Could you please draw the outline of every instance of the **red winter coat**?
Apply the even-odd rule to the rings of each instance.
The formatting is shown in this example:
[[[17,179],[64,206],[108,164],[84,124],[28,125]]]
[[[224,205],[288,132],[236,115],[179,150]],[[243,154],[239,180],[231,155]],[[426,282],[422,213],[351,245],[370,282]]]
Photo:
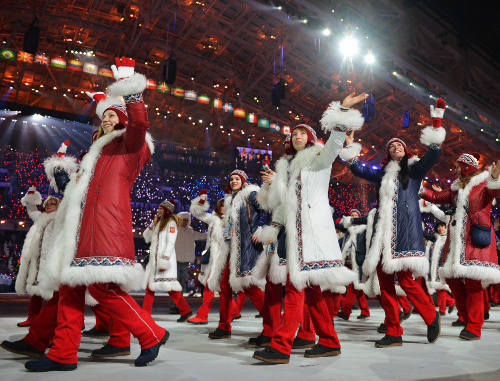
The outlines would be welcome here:
[[[476,247],[472,241],[471,224],[465,208],[468,208],[469,214],[474,223],[485,226],[491,226],[491,208],[494,198],[500,197],[500,180],[493,180],[489,172],[485,171],[473,177],[465,188],[460,189],[456,180],[449,189],[439,192],[434,192],[426,188],[421,198],[436,204],[449,204],[456,205],[456,211],[449,224],[447,237],[444,248],[439,271],[441,278],[467,278],[481,280],[484,287],[492,283],[500,283],[500,269],[498,265],[498,261],[495,242],[496,242],[493,229],[491,231],[491,244],[485,248]]]
[[[91,147],[89,152],[82,161],[79,173],[83,173],[82,177],[70,187],[65,232],[71,237],[76,237],[76,241],[68,243],[66,248],[75,253],[69,268],[62,270],[61,279],[62,283],[72,285],[113,282],[131,288],[142,281],[143,272],[140,264],[136,263],[132,227],[132,216],[130,203],[132,187],[143,166],[150,160],[153,149],[152,141],[146,131],[149,126],[145,107],[143,101],[135,99],[135,103],[127,103],[127,112],[129,116],[129,123],[126,129],[116,130],[98,139]]]

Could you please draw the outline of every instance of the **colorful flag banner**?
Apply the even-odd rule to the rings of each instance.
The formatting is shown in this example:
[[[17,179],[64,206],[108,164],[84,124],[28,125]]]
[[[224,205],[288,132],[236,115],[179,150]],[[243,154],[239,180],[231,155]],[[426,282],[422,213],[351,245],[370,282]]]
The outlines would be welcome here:
[[[270,126],[269,125],[271,131],[277,132],[281,132],[281,129],[279,125],[274,123],[271,123]]]
[[[157,89],[157,83],[155,81],[149,79],[148,78],[146,87],[147,89],[151,89],[153,90]]]
[[[159,83],[161,84],[157,84],[157,91],[161,93],[169,93],[170,91],[170,86],[165,83]]]
[[[178,97],[184,97],[185,92],[184,89],[180,88],[172,88],[171,91],[171,95]]]
[[[36,54],[34,60],[34,62],[40,64],[48,66],[50,63],[51,62],[50,57],[49,57],[44,54]]]
[[[270,125],[269,120],[265,119],[259,119],[258,122],[258,127],[265,128],[270,128]]]
[[[240,118],[245,118],[246,112],[245,114],[245,110],[240,108],[236,108],[235,110],[234,108],[234,116]]]
[[[291,129],[290,126],[283,126],[282,129],[282,134],[287,135],[291,133]]]
[[[98,74],[98,66],[92,63],[85,63],[83,67],[83,72],[91,74]]]
[[[66,69],[66,60],[63,58],[59,57],[55,57],[51,59],[51,66],[64,69],[65,67]]]
[[[250,123],[257,123],[258,121],[258,119],[256,115],[252,113],[248,113],[246,117],[246,121]]]
[[[224,103],[223,107],[222,108],[223,111],[228,113],[232,113],[234,112],[234,108],[233,105],[232,105],[228,103]]]
[[[222,101],[218,99],[213,99],[211,102],[211,106],[214,108],[221,109],[223,105]]]
[[[210,104],[210,100],[209,96],[205,95],[198,95],[198,103],[205,104]]]
[[[184,96],[186,100],[197,101],[197,93],[194,91],[185,90]]]
[[[98,75],[99,75],[112,78],[114,77],[111,69],[108,69],[104,67],[100,67],[98,70]]]
[[[83,63],[77,60],[68,60],[67,66],[68,70],[81,71],[83,71]]]
[[[17,54],[17,60],[23,62],[29,63],[33,63],[34,61],[34,55],[30,53],[22,51],[19,51]]]
[[[12,61],[16,61],[16,55],[15,51],[7,49],[0,49],[0,58],[5,60]]]

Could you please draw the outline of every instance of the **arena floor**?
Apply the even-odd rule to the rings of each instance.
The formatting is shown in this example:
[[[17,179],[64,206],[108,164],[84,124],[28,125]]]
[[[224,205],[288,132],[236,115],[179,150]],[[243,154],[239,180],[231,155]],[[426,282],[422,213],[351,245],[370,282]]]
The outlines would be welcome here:
[[[207,326],[194,326],[186,323],[180,324],[175,321],[178,315],[167,315],[168,297],[157,297],[152,315],[159,324],[170,331],[170,339],[162,348],[157,359],[146,368],[137,368],[132,364],[140,351],[137,341],[133,338],[130,356],[102,360],[90,359],[90,352],[103,344],[105,339],[83,338],[79,353],[78,369],[72,372],[28,373],[24,368],[27,357],[15,355],[0,348],[0,380],[118,380],[249,380],[425,380],[498,380],[500,376],[500,308],[490,310],[490,320],[485,322],[482,339],[474,342],[466,342],[457,338],[461,328],[450,326],[456,318],[456,312],[442,318],[442,330],[440,339],[434,344],[427,344],[426,329],[421,317],[413,315],[404,324],[404,347],[381,349],[374,348],[374,342],[382,336],[374,331],[383,320],[383,312],[376,302],[370,302],[372,317],[363,321],[355,320],[358,311],[354,311],[349,322],[341,320],[335,322],[342,346],[342,354],[337,357],[310,359],[302,357],[303,350],[294,350],[289,365],[266,365],[252,358],[255,348],[248,345],[247,340],[261,332],[261,319],[255,318],[256,311],[248,300],[243,311],[243,318],[233,323],[233,334],[231,339],[213,341],[207,338],[208,333],[216,327],[218,319],[217,309],[213,308]],[[0,294],[0,340],[19,340],[27,333],[27,328],[17,328],[16,323],[25,319],[28,299],[9,294]],[[89,329],[96,320],[89,309],[86,314],[86,325]],[[195,310],[201,302],[201,298],[189,298],[188,302]],[[139,301],[141,296],[135,295]]]

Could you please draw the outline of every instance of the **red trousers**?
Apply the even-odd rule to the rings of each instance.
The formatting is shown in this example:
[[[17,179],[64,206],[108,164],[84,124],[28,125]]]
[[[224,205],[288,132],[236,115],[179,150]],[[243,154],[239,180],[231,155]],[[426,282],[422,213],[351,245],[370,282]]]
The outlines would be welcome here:
[[[411,306],[407,298],[407,297],[398,295],[397,298],[398,301],[402,309],[405,314],[411,311]]]
[[[95,305],[90,307],[95,314],[96,318],[96,323],[95,328],[104,331],[109,332],[110,337],[106,343],[118,347],[130,347],[130,332],[115,318],[106,311],[104,309],[100,304]]]
[[[54,292],[53,297],[47,302],[31,325],[28,333],[23,339],[24,341],[41,351],[45,351],[54,335],[54,331],[57,325],[57,319],[59,296],[59,292]]]
[[[483,289],[483,306],[484,306],[483,310],[485,314],[488,313],[489,313],[490,307],[489,294],[487,289]]]
[[[110,315],[98,304],[94,306],[90,306],[91,310],[94,312],[96,319],[96,323],[94,327],[96,329],[102,331],[109,332]]]
[[[191,312],[191,309],[180,291],[168,291],[169,296],[175,304],[179,309],[179,312],[181,316]],[[144,299],[142,308],[150,314],[151,314],[154,300],[155,292],[151,290],[147,287]]]
[[[476,280],[468,278],[463,279],[451,278],[446,278],[446,282],[449,286],[455,299],[459,317],[461,317],[466,325],[465,329],[480,337],[481,335],[481,329],[484,322],[484,302],[483,289],[480,280]]]
[[[418,282],[413,279],[411,271],[401,271],[391,274],[387,274],[383,271],[381,261],[377,266],[377,271],[381,292],[381,301],[387,320],[387,327],[386,335],[399,337],[404,333],[399,321],[399,314],[400,310],[398,304],[398,299],[395,287],[394,276],[396,274],[399,284],[413,305],[422,317],[427,326],[434,321],[436,314],[434,305],[429,299]]]
[[[232,290],[229,283],[229,260],[228,260],[221,279],[220,286],[220,299],[219,303],[220,317],[218,328],[227,331],[231,331],[231,312]],[[264,301],[264,292],[256,286],[250,286],[252,287],[245,288],[244,291],[257,309],[261,314]]]
[[[344,300],[341,294],[332,292],[327,290],[328,291],[323,291],[323,296],[327,305],[329,313],[333,324],[333,320],[339,311],[341,307],[341,302]]]
[[[34,295],[30,297],[30,299],[28,309],[28,320],[32,322],[35,320],[42,309],[43,300],[42,296]]]
[[[203,304],[199,308],[197,312],[196,318],[206,321],[208,320],[208,315],[210,311],[212,304],[214,296],[214,292],[209,289],[206,285],[204,289],[203,300]],[[241,310],[233,298],[232,300],[231,306],[232,310],[232,319],[240,315],[241,314]],[[241,294],[238,294],[238,298],[239,296]]]
[[[357,298],[358,304],[363,315],[370,316],[370,313],[368,305],[365,294],[362,290],[355,290],[353,282],[347,287],[347,292],[342,305],[342,310],[347,316],[349,318],[352,312],[352,308]]]
[[[237,295],[236,306],[237,310],[234,312],[238,312],[239,313],[235,316],[239,316],[240,315],[244,305],[247,295],[245,292],[246,291],[240,291]]]
[[[340,348],[340,343],[331,321],[327,306],[321,291],[320,287],[316,285],[308,287],[304,290],[300,291],[296,289],[290,281],[288,276],[285,288],[284,311],[278,328],[270,346],[282,353],[290,355],[294,337],[300,324],[303,320],[304,302],[309,308],[310,315],[315,331],[319,337],[319,344],[332,348]]]
[[[263,318],[263,329],[261,334],[268,337],[274,337],[275,334],[280,322],[281,316],[282,304],[283,288],[282,284],[276,284],[272,283],[268,278],[267,280],[264,293],[264,302],[261,314]]]
[[[316,340],[316,335],[311,317],[310,311],[307,303],[304,303],[303,318],[296,336],[299,338],[306,340]],[[322,292],[326,304],[328,309],[329,315],[332,325],[334,325],[334,319],[340,309],[340,301],[342,297],[341,294],[332,292],[327,290]]]
[[[446,308],[451,306],[455,304],[455,300],[450,296],[446,290],[437,290],[437,303],[440,312],[446,312]]]
[[[500,284],[493,284],[488,287],[488,289],[490,302],[499,303],[499,292]]]
[[[142,349],[146,349],[158,344],[165,334],[165,330],[157,325],[148,313],[140,308],[133,298],[121,289],[118,285],[111,283],[100,283],[87,286],[89,293],[102,307],[128,331],[139,340]],[[81,327],[84,311],[86,286],[71,287],[66,285],[59,288],[59,302],[55,335],[53,339],[54,344],[46,356],[55,361],[66,364],[72,364],[77,363],[77,353],[81,338]]]
[[[434,302],[432,296],[429,292],[427,287],[427,283],[424,277],[418,277],[416,281],[419,283],[422,289],[428,298],[431,304],[434,306]]]

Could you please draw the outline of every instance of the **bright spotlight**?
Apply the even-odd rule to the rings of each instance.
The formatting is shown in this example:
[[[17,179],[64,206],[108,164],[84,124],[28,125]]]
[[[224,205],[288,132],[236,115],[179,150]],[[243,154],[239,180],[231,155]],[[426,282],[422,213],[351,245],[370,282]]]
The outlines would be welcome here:
[[[324,29],[322,33],[324,36],[328,36],[331,35],[331,31],[327,28],[328,29]]]
[[[358,49],[358,41],[351,37],[345,37],[340,43],[340,50],[343,55],[347,57],[351,57],[357,53]]]
[[[365,62],[368,64],[373,64],[375,62],[375,58],[373,54],[372,53],[368,53],[365,57]]]
[[[394,70],[392,74],[394,75],[397,75],[397,72],[395,71]]]

